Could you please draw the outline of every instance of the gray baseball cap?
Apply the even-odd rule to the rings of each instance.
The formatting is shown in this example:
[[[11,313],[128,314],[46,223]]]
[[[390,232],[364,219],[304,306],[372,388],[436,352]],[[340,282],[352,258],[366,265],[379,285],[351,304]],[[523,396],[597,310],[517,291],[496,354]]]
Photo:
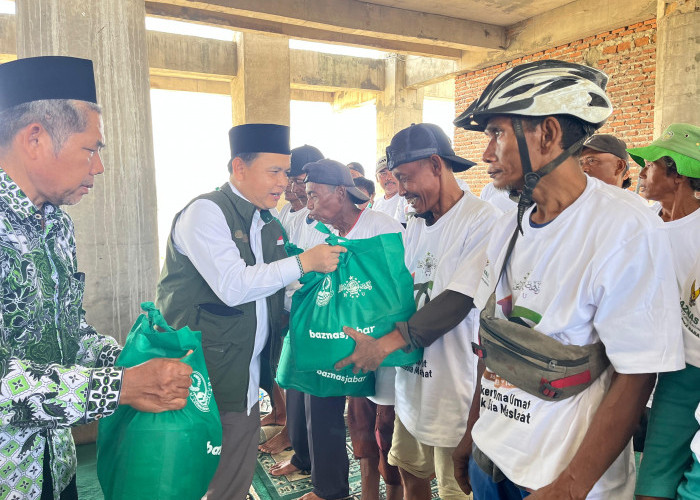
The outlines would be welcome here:
[[[339,162],[329,159],[322,159],[320,160],[306,164],[302,170],[307,174],[304,182],[311,182],[335,186],[344,186],[351,198],[356,203],[364,203],[370,199],[356,187],[349,168],[345,165]]]
[[[615,156],[626,161],[628,157],[626,143],[613,135],[607,134],[597,134],[592,136],[583,143],[583,148],[588,148],[595,151],[613,154]]]

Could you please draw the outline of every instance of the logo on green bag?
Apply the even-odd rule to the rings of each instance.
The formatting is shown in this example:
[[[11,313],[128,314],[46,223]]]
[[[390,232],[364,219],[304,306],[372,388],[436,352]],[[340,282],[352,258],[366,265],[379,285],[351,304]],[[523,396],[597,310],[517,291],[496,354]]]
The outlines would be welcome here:
[[[212,396],[212,390],[210,382],[200,373],[196,371],[194,371],[191,376],[192,380],[192,384],[189,389],[190,393],[190,397],[196,408],[203,412],[209,412],[209,403]]]
[[[339,286],[338,291],[342,294],[344,298],[350,297],[351,298],[358,298],[359,296],[363,296],[367,293],[365,292],[373,289],[371,281],[367,281],[363,283],[358,280],[353,276],[350,276],[347,281]]]
[[[316,300],[316,304],[320,307],[327,306],[335,292],[331,289],[332,283],[331,275],[327,275],[324,279],[321,287],[321,291],[318,292]]]

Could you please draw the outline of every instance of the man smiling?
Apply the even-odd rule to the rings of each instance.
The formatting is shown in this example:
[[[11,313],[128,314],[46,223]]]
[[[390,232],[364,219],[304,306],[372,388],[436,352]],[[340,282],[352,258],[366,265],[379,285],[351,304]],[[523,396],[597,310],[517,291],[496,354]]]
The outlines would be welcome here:
[[[396,377],[395,428],[389,459],[390,464],[399,467],[404,486],[404,497],[408,500],[430,499],[430,476],[436,474],[440,498],[450,500],[467,498],[454,479],[451,454],[465,430],[476,379],[476,363],[471,352],[471,342],[476,330],[477,315],[472,300],[479,281],[480,269],[486,262],[486,243],[498,213],[494,207],[460,188],[454,173],[466,170],[475,164],[455,154],[445,133],[435,124],[417,124],[396,133],[387,149],[388,167],[399,183],[399,192],[418,214],[407,222],[405,264],[414,277],[415,302],[418,310],[408,322],[398,324],[396,330],[377,340],[349,328],[343,330],[358,343],[354,353],[337,364],[336,369],[353,363],[356,370],[374,370],[389,353],[399,348],[424,346],[424,356],[419,364],[398,369]],[[453,290],[446,290],[451,281]]]

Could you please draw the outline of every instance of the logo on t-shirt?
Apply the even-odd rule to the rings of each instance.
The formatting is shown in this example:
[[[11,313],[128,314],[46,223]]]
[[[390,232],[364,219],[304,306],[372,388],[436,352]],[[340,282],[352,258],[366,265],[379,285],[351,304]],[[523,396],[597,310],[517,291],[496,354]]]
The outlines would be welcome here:
[[[438,262],[434,255],[430,252],[427,252],[424,259],[420,260],[417,267],[423,270],[425,277],[429,278],[433,278],[433,273],[437,266]]]
[[[696,284],[696,280],[693,280],[691,286],[689,304],[691,307],[695,306],[696,301],[700,295],[700,289],[696,290],[695,286]]]

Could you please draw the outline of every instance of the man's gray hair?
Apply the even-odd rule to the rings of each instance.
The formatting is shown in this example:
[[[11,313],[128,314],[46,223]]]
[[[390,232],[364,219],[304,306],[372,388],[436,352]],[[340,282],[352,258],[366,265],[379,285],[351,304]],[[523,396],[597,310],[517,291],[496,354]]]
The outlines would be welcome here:
[[[101,107],[96,104],[83,101],[63,99],[51,99],[34,101],[17,105],[4,111],[0,112],[0,147],[8,147],[19,131],[33,123],[40,123],[47,132],[52,141],[55,155],[59,153],[66,141],[71,135],[85,131],[88,120],[88,111],[95,111],[101,114]]]

